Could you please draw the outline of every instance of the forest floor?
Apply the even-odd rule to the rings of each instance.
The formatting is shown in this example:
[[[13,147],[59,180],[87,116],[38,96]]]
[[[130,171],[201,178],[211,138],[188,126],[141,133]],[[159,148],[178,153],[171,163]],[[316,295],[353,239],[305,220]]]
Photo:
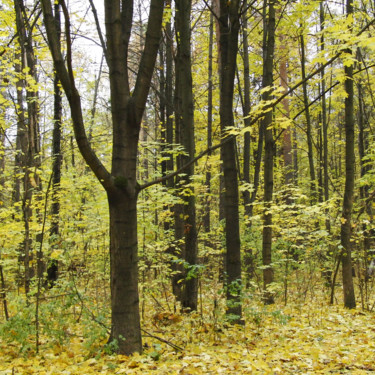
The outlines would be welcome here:
[[[41,345],[37,354],[33,348],[26,353],[20,353],[18,346],[0,341],[0,374],[181,374],[363,374],[375,373],[375,312],[363,312],[361,309],[347,310],[337,305],[331,306],[324,302],[266,306],[254,302],[243,310],[247,323],[243,326],[230,326],[216,317],[204,320],[201,314],[180,315],[167,312],[156,312],[144,325],[145,331],[143,342],[145,349],[142,355],[137,354],[129,356],[105,354],[100,348],[104,343],[97,343],[97,349],[87,348],[79,331],[82,327],[69,328],[69,339],[62,344],[51,343],[45,338],[41,338]]]

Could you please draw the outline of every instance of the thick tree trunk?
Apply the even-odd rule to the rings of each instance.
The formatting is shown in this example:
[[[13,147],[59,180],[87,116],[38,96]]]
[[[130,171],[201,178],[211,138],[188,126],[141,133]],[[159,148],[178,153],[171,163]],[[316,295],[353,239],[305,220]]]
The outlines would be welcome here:
[[[110,341],[117,340],[118,349],[120,353],[142,352],[142,346],[140,326],[138,285],[138,264],[137,241],[137,195],[130,196],[121,188],[116,188],[107,193],[108,197],[110,217],[110,253],[111,275],[110,279],[111,283],[111,301],[112,321]]]

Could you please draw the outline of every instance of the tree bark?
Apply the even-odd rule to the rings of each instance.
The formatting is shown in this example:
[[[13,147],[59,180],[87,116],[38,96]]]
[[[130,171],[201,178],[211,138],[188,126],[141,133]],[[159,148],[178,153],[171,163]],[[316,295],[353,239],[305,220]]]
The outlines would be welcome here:
[[[347,96],[345,99],[345,188],[343,202],[343,209],[341,223],[341,243],[342,249],[341,253],[342,261],[342,271],[344,298],[344,304],[346,308],[356,308],[355,295],[352,274],[351,243],[351,220],[353,201],[355,174],[355,157],[354,146],[355,142],[354,135],[354,99],[353,76],[353,64],[344,67],[345,75],[345,89]],[[353,13],[353,0],[347,0],[346,5],[347,16]],[[352,51],[349,47],[346,51],[347,55],[352,55]]]
[[[52,201],[51,214],[52,216],[50,234],[52,238],[52,248],[55,247],[57,242],[60,231],[59,220],[60,222],[60,201],[59,194],[61,178],[62,155],[61,152],[61,137],[62,115],[62,92],[57,75],[55,73],[54,82],[54,120],[52,144],[52,155],[53,159],[52,164],[52,171],[53,175],[52,180]],[[47,281],[51,287],[58,278],[58,261],[55,259],[51,259],[47,268]],[[58,34],[61,34],[60,14],[60,5],[55,3],[54,11],[56,22],[56,26]]]
[[[228,3],[226,0],[220,0],[220,13],[219,18],[220,40],[220,112],[221,134],[224,139],[231,138],[221,147],[221,158],[223,167],[224,183],[224,207],[225,223],[226,253],[227,313],[236,322],[240,323],[242,311],[240,296],[241,288],[241,256],[240,249],[239,214],[238,173],[236,159],[236,141],[234,137],[226,134],[228,128],[234,126],[233,107],[234,82],[236,67],[236,61],[238,49],[238,38],[240,22],[239,18],[240,0],[235,0]]]
[[[267,290],[268,286],[273,282],[272,255],[272,219],[271,206],[273,195],[273,182],[274,140],[271,126],[273,114],[269,109],[262,120],[262,126],[264,130],[265,138],[264,173],[264,200],[263,231],[262,251],[263,265],[263,273],[264,303],[269,304],[274,303],[274,298],[272,293]],[[262,88],[272,87],[273,81],[273,68],[275,41],[275,15],[274,0],[265,1],[265,8],[268,7],[268,17],[265,23],[264,32],[266,33],[264,49],[263,78]],[[266,91],[262,96],[263,101],[269,101],[272,97],[270,91]]]
[[[176,88],[177,92],[176,109],[176,119],[180,131],[181,143],[186,151],[187,155],[181,155],[181,165],[185,165],[190,160],[194,158],[195,149],[194,128],[194,109],[191,64],[191,31],[190,26],[191,0],[176,0],[176,17],[177,50],[176,63],[175,67],[176,71]],[[184,176],[180,181],[181,187],[188,188],[189,192],[183,194],[184,238],[184,248],[185,278],[183,282],[183,292],[181,301],[183,308],[191,310],[197,310],[198,276],[196,272],[197,258],[197,234],[196,221],[195,198],[193,186],[185,186],[192,183],[192,177],[194,174],[194,163],[184,170]]]

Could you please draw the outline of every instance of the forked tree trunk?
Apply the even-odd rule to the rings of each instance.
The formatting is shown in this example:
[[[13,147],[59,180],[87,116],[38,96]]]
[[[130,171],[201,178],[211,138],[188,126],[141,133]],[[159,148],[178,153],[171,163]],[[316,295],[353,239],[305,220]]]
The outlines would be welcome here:
[[[137,223],[137,201],[139,186],[136,180],[138,147],[140,127],[150,87],[160,41],[164,4],[163,0],[151,0],[145,44],[140,61],[134,90],[130,91],[128,72],[128,62],[129,44],[133,19],[133,0],[105,0],[105,16],[107,43],[106,54],[109,70],[112,120],[113,126],[113,144],[111,172],[108,171],[92,149],[85,130],[80,97],[75,84],[73,73],[69,15],[65,2],[61,1],[65,19],[66,41],[66,64],[62,55],[50,0],[42,0],[44,19],[49,45],[56,69],[70,106],[75,136],[80,151],[86,162],[107,192],[110,216],[110,253],[111,275],[111,306],[112,312],[110,341],[117,343],[118,353],[129,354],[142,351],[139,309],[138,284]]]

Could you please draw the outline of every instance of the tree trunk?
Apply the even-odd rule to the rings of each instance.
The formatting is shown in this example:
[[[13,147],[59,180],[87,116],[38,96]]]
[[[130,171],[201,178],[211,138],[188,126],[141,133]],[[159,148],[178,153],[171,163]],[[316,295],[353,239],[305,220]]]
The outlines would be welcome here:
[[[212,145],[212,125],[213,119],[212,115],[213,111],[213,42],[214,24],[213,15],[211,11],[210,14],[209,37],[209,45],[208,68],[208,82],[207,105],[207,148],[210,148]],[[211,227],[210,212],[211,176],[211,169],[210,165],[207,167],[205,184],[206,186],[206,196],[204,208],[203,225],[206,233],[210,232]]]
[[[195,150],[194,127],[194,109],[191,64],[191,28],[190,24],[191,4],[191,0],[175,0],[176,8],[175,22],[176,32],[178,36],[177,40],[176,73],[176,89],[177,93],[176,108],[176,118],[180,131],[181,143],[186,151],[187,155],[181,155],[181,165],[185,165],[190,160],[194,157]],[[187,309],[193,310],[197,309],[198,276],[196,273],[197,257],[197,234],[196,221],[195,198],[194,191],[192,187],[188,185],[189,193],[182,196],[184,202],[183,207],[184,243],[185,279],[183,283],[182,306]],[[185,185],[191,184],[194,173],[194,164],[192,164],[184,170],[185,174],[181,181],[182,187],[187,188]]]
[[[307,89],[306,74],[306,70],[305,65],[306,65],[304,37],[302,33],[300,37],[301,49],[301,65],[303,85],[303,98],[305,110],[306,124],[306,130],[308,150],[308,156],[310,176],[310,187],[311,201],[313,204],[316,200],[316,183],[314,161],[313,148],[313,144],[311,126],[311,119],[310,115],[308,94]]]
[[[52,248],[56,247],[60,230],[59,224],[60,218],[60,200],[59,196],[61,177],[62,156],[61,151],[61,137],[62,115],[62,92],[57,75],[55,75],[54,80],[54,120],[52,146],[52,155],[53,159],[52,164],[52,171],[53,175],[52,182],[52,201],[51,214],[52,216],[50,233],[52,240]],[[58,278],[58,261],[55,259],[51,259],[47,269],[47,281],[51,287]],[[61,33],[60,18],[60,5],[55,3],[55,12],[56,26],[59,34]]]
[[[137,195],[128,195],[120,186],[107,193],[109,206],[110,218],[110,237],[111,293],[111,303],[112,321],[110,341],[116,340],[120,353],[142,352],[142,346],[140,326],[138,283],[137,225]]]
[[[239,11],[240,1],[236,0],[228,2],[224,0],[220,0],[220,14],[219,18],[220,38],[220,73],[221,77],[220,84],[220,112],[221,134],[225,142],[221,149],[221,157],[223,165],[224,185],[224,205],[226,249],[227,314],[236,322],[240,322],[242,311],[240,296],[241,286],[241,260],[239,226],[239,208],[238,175],[236,159],[236,141],[234,137],[226,134],[227,130],[234,125],[233,108],[234,82],[236,67],[236,61],[238,48],[239,20]]]
[[[355,308],[356,304],[352,274],[351,243],[351,220],[353,201],[355,174],[355,157],[354,146],[355,142],[354,135],[354,100],[353,77],[353,65],[344,67],[345,75],[345,89],[347,96],[345,99],[345,188],[343,202],[343,209],[341,223],[341,240],[342,250],[341,254],[342,260],[342,271],[344,298],[344,305],[348,308]],[[347,16],[353,13],[353,0],[347,0],[346,5]],[[345,52],[351,56],[352,51],[348,48]]]
[[[272,219],[271,206],[273,195],[273,178],[274,146],[273,131],[270,127],[272,123],[273,112],[269,110],[262,120],[262,126],[264,130],[265,138],[264,176],[264,200],[263,231],[262,251],[263,265],[264,303],[269,304],[275,303],[272,293],[267,290],[269,284],[273,283],[272,254]],[[271,87],[273,83],[273,67],[275,39],[275,15],[274,0],[265,0],[265,9],[268,2],[268,18],[265,22],[264,32],[266,33],[264,49],[263,80],[263,88]],[[261,98],[266,102],[272,98],[271,93],[267,90]]]

